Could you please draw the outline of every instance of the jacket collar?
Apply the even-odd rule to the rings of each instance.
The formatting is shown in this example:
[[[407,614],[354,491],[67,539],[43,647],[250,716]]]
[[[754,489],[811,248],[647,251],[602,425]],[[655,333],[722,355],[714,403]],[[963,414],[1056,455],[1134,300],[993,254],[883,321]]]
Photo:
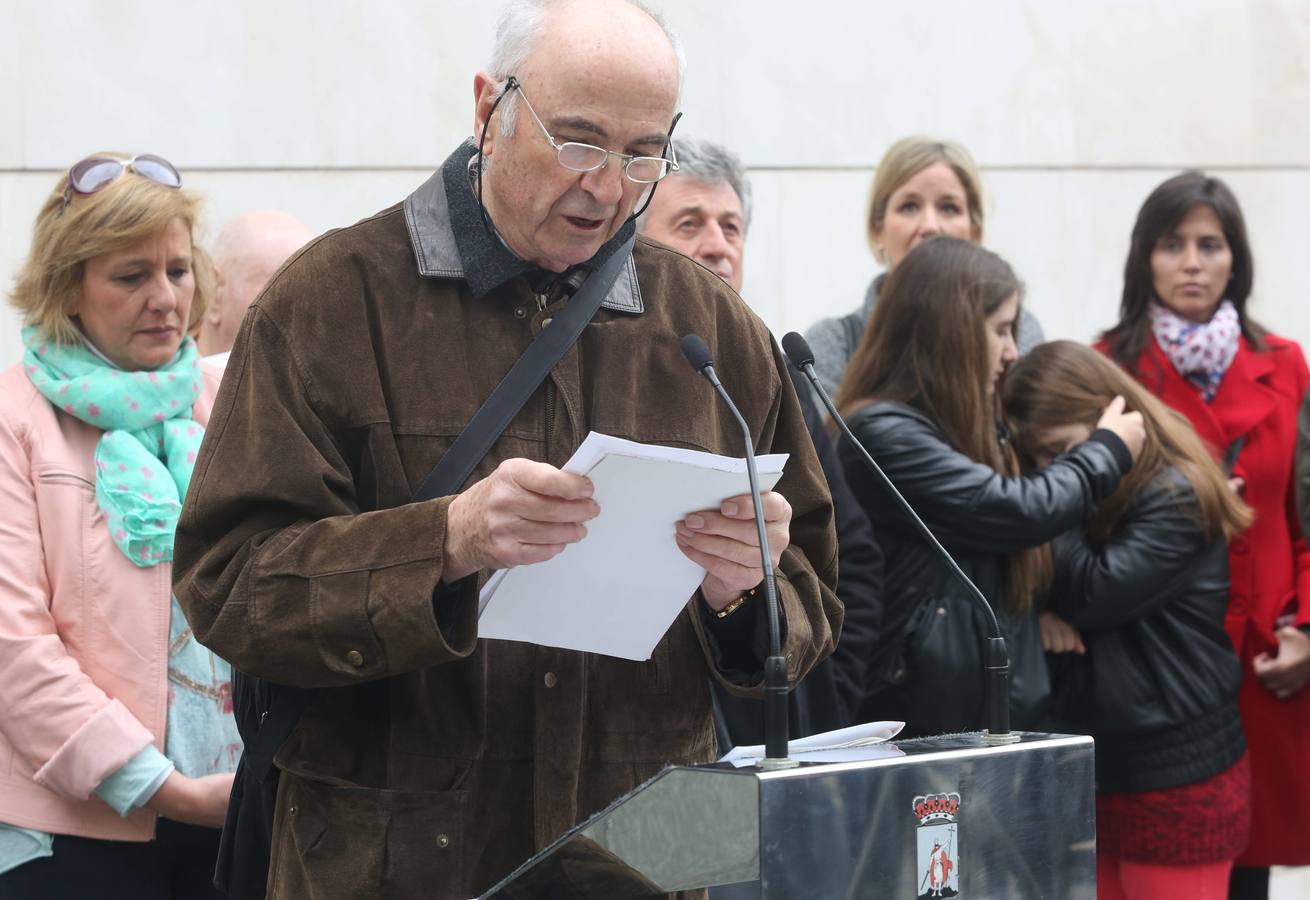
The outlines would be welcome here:
[[[461,144],[433,175],[404,201],[404,214],[419,272],[424,277],[456,278],[465,280],[474,297],[480,299],[512,279],[522,276],[535,285],[555,276],[516,256],[497,236],[488,233],[484,227],[470,179],[470,162],[476,153],[476,146],[471,139]],[[640,315],[644,308],[634,260],[630,257],[602,303],[606,309]],[[636,226],[628,221],[585,265],[593,270],[603,264],[631,235]]]
[[[1276,395],[1267,382],[1275,366],[1268,354],[1254,351],[1242,336],[1237,354],[1225,373],[1213,401],[1207,404],[1195,387],[1176,371],[1153,338],[1149,342],[1143,361],[1149,358],[1150,364],[1161,372],[1162,382],[1161,398],[1168,405],[1182,413],[1192,422],[1201,436],[1215,446],[1220,453],[1240,437],[1248,433],[1276,408]]]

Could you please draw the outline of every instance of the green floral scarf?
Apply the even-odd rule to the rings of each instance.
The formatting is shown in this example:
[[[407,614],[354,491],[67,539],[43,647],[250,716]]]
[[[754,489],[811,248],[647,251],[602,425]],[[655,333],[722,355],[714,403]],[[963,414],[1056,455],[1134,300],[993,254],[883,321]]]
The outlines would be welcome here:
[[[34,327],[23,329],[25,371],[35,388],[58,409],[105,432],[95,448],[96,496],[115,544],[139,568],[172,560],[175,528],[203,434],[203,428],[189,416],[202,390],[197,350],[192,339],[186,337],[174,359],[156,370],[129,372],[115,368],[87,346],[61,344],[41,338]]]

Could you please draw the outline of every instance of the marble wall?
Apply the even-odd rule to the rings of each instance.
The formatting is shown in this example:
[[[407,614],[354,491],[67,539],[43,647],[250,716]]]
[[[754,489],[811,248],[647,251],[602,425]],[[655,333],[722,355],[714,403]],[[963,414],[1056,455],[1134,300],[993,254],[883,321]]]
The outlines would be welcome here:
[[[666,0],[662,6],[686,46],[688,73],[681,130],[724,142],[738,150],[751,169],[758,206],[747,252],[745,296],[778,333],[856,306],[875,269],[863,237],[864,208],[873,165],[892,139],[914,132],[952,137],[970,146],[983,168],[988,198],[987,244],[1009,258],[1029,285],[1030,302],[1051,337],[1089,338],[1114,320],[1123,261],[1134,213],[1150,188],[1182,167],[1203,167],[1228,179],[1245,206],[1257,259],[1255,314],[1280,333],[1310,341],[1310,295],[1297,260],[1310,233],[1310,53],[1310,0],[989,0],[774,3],[755,0]],[[156,151],[173,160],[207,197],[210,231],[241,210],[270,206],[291,210],[319,230],[354,221],[404,197],[471,127],[472,74],[488,54],[496,4],[467,0],[362,4],[345,0],[235,0],[222,4],[178,4],[161,0],[0,0],[0,284],[7,286],[27,250],[32,217],[64,167],[92,150]],[[17,318],[0,314],[0,366],[18,359]]]

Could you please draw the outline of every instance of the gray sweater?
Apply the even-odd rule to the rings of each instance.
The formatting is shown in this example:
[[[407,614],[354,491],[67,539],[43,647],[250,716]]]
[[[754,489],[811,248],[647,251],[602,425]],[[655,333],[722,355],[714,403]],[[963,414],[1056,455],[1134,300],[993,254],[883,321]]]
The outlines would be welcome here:
[[[814,369],[825,389],[835,396],[849,360],[861,340],[886,274],[879,274],[869,285],[862,306],[847,315],[822,319],[810,327],[805,336],[815,357]],[[1016,326],[1015,338],[1020,354],[1024,354],[1045,340],[1039,321],[1024,307]]]

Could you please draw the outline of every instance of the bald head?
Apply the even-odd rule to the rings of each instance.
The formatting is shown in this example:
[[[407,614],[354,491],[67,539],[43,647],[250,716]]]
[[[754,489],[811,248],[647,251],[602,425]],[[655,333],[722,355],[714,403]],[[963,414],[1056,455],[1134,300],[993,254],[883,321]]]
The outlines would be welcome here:
[[[279,267],[314,236],[310,229],[290,214],[275,210],[261,210],[242,215],[226,224],[215,241],[211,255],[218,275],[218,290],[214,301],[205,312],[199,339],[200,350],[203,356],[230,350],[246,310]]]
[[[562,66],[576,77],[601,76],[622,73],[629,77],[672,92],[672,103],[676,105],[681,69],[679,54],[670,33],[650,10],[629,0],[556,0],[546,5],[537,38],[526,61],[525,72],[538,77],[545,70]]]
[[[679,42],[657,11],[640,0],[510,0],[502,9],[488,71],[499,82],[513,74],[522,78],[530,62],[540,65],[540,48],[546,48],[547,64],[557,64],[562,59],[622,48],[622,63],[665,62],[671,57],[676,73],[676,87],[680,91],[685,62]],[[509,95],[502,106],[501,127],[504,134],[512,134],[518,104],[516,95]],[[568,41],[569,54],[562,52],[561,40]]]
[[[627,178],[622,157],[659,157],[667,154],[669,133],[677,105],[680,75],[679,55],[670,34],[652,14],[629,0],[519,0],[502,18],[492,70],[475,76],[475,135],[484,136],[483,202],[501,238],[520,257],[556,273],[590,258],[621,228],[650,187]],[[611,151],[602,165],[583,171],[562,165],[551,143],[581,143]],[[512,74],[519,84],[498,104]]]

